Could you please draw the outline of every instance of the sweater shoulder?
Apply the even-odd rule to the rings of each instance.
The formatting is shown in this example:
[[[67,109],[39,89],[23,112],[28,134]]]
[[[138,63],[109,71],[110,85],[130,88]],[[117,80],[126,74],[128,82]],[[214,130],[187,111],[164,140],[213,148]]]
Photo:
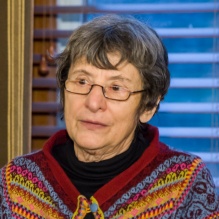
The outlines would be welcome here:
[[[159,156],[164,156],[166,160],[167,157],[171,158],[172,157],[184,157],[184,159],[192,161],[196,160],[200,160],[201,163],[202,161],[202,160],[198,155],[176,149],[169,146],[161,142],[160,145],[160,149]]]
[[[16,165],[17,166],[24,166],[22,167],[26,166],[28,167],[29,165],[34,164],[37,166],[39,165],[39,166],[46,162],[45,156],[42,150],[40,150],[35,152],[34,152],[20,156],[16,157],[9,162],[6,166],[7,167]]]

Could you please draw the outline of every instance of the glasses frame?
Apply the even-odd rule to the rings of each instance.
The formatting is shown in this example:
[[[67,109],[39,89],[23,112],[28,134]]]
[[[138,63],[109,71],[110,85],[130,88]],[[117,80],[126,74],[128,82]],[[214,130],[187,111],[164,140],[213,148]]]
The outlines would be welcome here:
[[[139,93],[145,92],[148,90],[140,90],[134,91],[130,91],[127,89],[126,89],[129,94],[127,98],[125,99],[117,99],[111,98],[106,96],[106,91],[104,86],[97,84],[87,84],[90,85],[90,90],[86,93],[81,93],[73,92],[67,89],[66,86],[66,82],[77,82],[73,80],[72,81],[68,80],[66,80],[64,86],[64,87],[67,92],[76,94],[81,95],[88,95],[90,93],[94,86],[98,86],[102,88],[102,92],[104,97],[107,99],[119,101],[125,101],[129,99],[131,95],[133,95]]]

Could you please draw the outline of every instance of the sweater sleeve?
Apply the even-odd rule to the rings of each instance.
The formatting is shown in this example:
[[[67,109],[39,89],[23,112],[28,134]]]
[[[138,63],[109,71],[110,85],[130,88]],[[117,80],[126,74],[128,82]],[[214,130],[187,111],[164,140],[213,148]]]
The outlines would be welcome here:
[[[7,189],[5,185],[6,181],[5,180],[5,168],[1,168],[3,169],[0,169],[0,218],[8,218],[12,219],[14,217],[12,217],[10,208],[7,201]]]
[[[213,179],[210,172],[206,167],[207,166],[203,165],[203,168],[199,171],[191,184],[190,190],[187,195],[187,196],[177,210],[174,218],[189,218],[202,219],[219,218],[219,200],[216,191],[215,185],[213,181]]]
[[[2,218],[2,213],[3,215],[2,210],[2,209],[3,205],[2,207],[3,197],[3,192],[2,177],[2,171],[0,168],[0,218]]]

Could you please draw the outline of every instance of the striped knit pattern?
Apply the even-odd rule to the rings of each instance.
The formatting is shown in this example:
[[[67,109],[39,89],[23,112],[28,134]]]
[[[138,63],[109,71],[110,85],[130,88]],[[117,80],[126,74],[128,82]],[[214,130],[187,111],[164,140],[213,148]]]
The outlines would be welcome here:
[[[149,176],[132,188],[119,199],[115,202],[105,214],[106,218],[118,218],[122,219],[131,218],[170,218],[170,214],[174,218],[181,218],[180,215],[174,216],[172,215],[177,215],[178,209],[186,203],[190,191],[194,190],[194,196],[197,196],[197,200],[193,200],[193,204],[187,211],[185,206],[183,214],[191,212],[191,216],[185,218],[199,218],[199,217],[192,216],[192,212],[196,210],[194,207],[197,203],[202,203],[200,207],[203,212],[203,215],[207,218],[219,218],[219,211],[218,211],[207,216],[206,206],[208,206],[210,212],[213,208],[215,212],[219,208],[218,203],[212,190],[204,190],[205,184],[207,188],[208,182],[202,178],[205,174],[207,178],[210,176],[204,165],[198,157],[191,161],[191,157],[182,155],[178,157],[174,157],[164,163],[160,164],[158,168]],[[202,192],[200,198],[197,193]],[[203,185],[203,190],[198,187]],[[200,182],[197,180],[200,179]]]
[[[208,219],[219,218],[219,202],[215,191],[215,187],[210,173],[200,158],[190,155],[172,150],[162,144],[157,145],[152,145],[156,150],[147,149],[140,159],[134,165],[100,189],[88,200],[81,194],[80,194],[50,155],[50,150],[55,141],[51,140],[47,149],[43,151],[16,158],[0,170],[0,218],[15,219],[52,219],[56,218],[61,219],[83,219],[87,213],[92,212],[95,219],[159,219]],[[63,132],[56,135],[53,139],[65,139]]]
[[[30,219],[46,218],[50,219],[57,218],[66,218],[66,216],[71,216],[72,214],[64,205],[62,201],[54,191],[49,183],[42,174],[39,167],[34,163],[27,159],[20,158],[15,160],[6,166],[6,168],[2,170],[3,180],[3,187],[7,189],[4,190],[4,195],[7,206],[10,206],[10,210],[14,218],[32,218]]]

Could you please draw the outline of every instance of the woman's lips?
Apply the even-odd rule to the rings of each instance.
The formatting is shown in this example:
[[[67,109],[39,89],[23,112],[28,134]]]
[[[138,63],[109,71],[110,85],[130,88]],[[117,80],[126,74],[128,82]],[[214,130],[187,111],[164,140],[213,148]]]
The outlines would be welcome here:
[[[107,125],[103,123],[96,121],[82,120],[81,121],[82,125],[86,127],[88,129],[94,130],[95,129],[101,129],[107,127]]]

